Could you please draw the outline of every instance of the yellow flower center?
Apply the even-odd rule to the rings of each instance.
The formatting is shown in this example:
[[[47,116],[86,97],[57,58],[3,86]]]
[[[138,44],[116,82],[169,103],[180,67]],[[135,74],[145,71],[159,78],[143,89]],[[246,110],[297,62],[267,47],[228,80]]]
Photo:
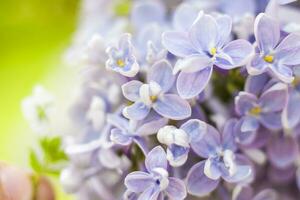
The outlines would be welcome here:
[[[274,56],[270,55],[266,55],[265,57],[264,55],[264,59],[263,57],[264,61],[265,61],[269,63],[272,63],[274,60]]]
[[[300,83],[300,77],[295,77],[291,84],[294,88],[295,87]]]
[[[210,49],[210,53],[213,57],[217,52],[217,49],[214,47]]]
[[[150,95],[150,99],[153,103],[154,102],[156,101],[158,97],[154,95],[152,95],[151,97]]]
[[[259,106],[255,106],[257,107],[252,107],[254,108],[250,109],[250,114],[256,116],[258,116],[261,112],[262,111],[260,107]]]
[[[120,67],[124,67],[125,66],[125,62],[121,59],[118,59],[117,61],[117,65]]]

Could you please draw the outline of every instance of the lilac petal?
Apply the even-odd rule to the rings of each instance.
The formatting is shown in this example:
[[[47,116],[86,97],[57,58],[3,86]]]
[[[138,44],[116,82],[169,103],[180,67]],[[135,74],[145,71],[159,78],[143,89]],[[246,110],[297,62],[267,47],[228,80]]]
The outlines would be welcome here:
[[[179,179],[171,177],[169,179],[169,184],[167,188],[166,187],[166,192],[169,198],[173,200],[182,200],[186,198],[187,194],[185,185],[183,181]]]
[[[126,146],[130,144],[131,144],[132,140],[132,138],[123,131],[117,128],[115,128],[111,130],[111,134],[110,137],[111,141],[117,144],[123,145]]]
[[[265,62],[259,54],[255,54],[251,60],[248,64],[247,66],[247,70],[250,75],[259,75],[265,72],[266,72],[266,71],[268,67],[267,63]]]
[[[160,128],[161,128],[168,123],[168,119],[162,117],[156,113],[154,112],[150,112],[148,116],[144,119],[143,119],[142,123],[137,130],[137,134],[143,136],[150,135],[154,133],[157,133]]]
[[[222,58],[217,57],[217,59],[215,65],[216,65],[221,68],[227,70],[242,66],[243,65],[248,61],[249,57],[252,53],[253,49],[252,45],[247,41],[242,39],[238,39],[233,41],[229,43],[223,48],[222,53],[226,55],[226,57]],[[223,59],[227,57],[230,59]]]
[[[287,104],[283,112],[282,123],[283,121],[283,127],[287,129],[291,129],[295,127],[299,124],[300,120],[300,114],[299,116],[300,110],[300,93],[296,91],[298,90],[292,89],[289,92]]]
[[[252,171],[251,166],[245,165],[237,165],[236,168],[236,173],[232,176],[227,176],[223,177],[227,182],[234,183],[240,182],[245,180],[251,176]]]
[[[173,94],[165,94],[156,101],[153,105],[153,109],[158,113],[164,117],[175,120],[180,120],[185,119],[191,116],[191,108],[188,102],[182,99],[177,95]]]
[[[275,136],[270,140],[270,141],[267,147],[267,153],[271,163],[275,166],[279,168],[284,168],[289,166],[293,164],[293,163],[296,159],[299,153],[298,151],[299,149],[297,141],[294,138],[286,136],[285,137]]]
[[[262,113],[260,116],[259,120],[263,126],[269,129],[273,130],[277,130],[282,128],[282,116],[281,118],[282,113],[280,112],[276,112],[278,113]]]
[[[249,186],[239,186],[239,185],[234,188],[233,193],[232,200],[253,200],[253,193],[254,193],[253,189]]]
[[[175,77],[172,72],[173,68],[172,70],[171,64],[168,61],[164,60],[160,60],[162,61],[157,62],[151,67],[149,72],[148,75],[148,82],[153,81],[159,84],[159,85],[164,92],[168,91],[173,85],[174,81],[175,81]]]
[[[205,122],[195,119],[191,119],[183,124],[180,128],[181,129],[185,131],[189,136],[189,140],[192,141],[196,141],[202,139],[207,130],[207,126]]]
[[[190,194],[197,196],[204,196],[216,189],[219,183],[219,180],[213,180],[208,178],[204,173],[204,169],[205,161],[201,161],[193,166],[190,170],[187,175],[187,189]]]
[[[200,71],[193,73],[187,73],[181,72],[178,77],[176,86],[178,92],[181,98],[188,99],[195,97],[201,93],[205,88],[209,81],[212,73],[213,68],[210,66]]]
[[[184,32],[188,31],[196,18],[198,14],[198,13],[197,9],[189,4],[185,4],[183,3],[177,7],[174,13],[173,20],[173,25],[177,31],[178,30]]]
[[[202,14],[200,13],[198,17],[192,26],[189,33],[189,37],[191,42],[196,49],[201,52],[206,51],[210,51],[211,48],[216,47],[217,42],[218,38],[218,28],[216,20],[211,16],[209,15]]]
[[[268,169],[268,177],[271,182],[275,184],[282,184],[280,185],[286,184],[286,185],[294,181],[296,169],[295,170],[295,166],[291,165],[293,166],[291,166],[281,169],[271,166]]]
[[[258,95],[263,92],[261,91],[265,88],[264,87],[270,79],[269,75],[265,73],[266,74],[263,74],[255,76],[248,76],[248,77],[245,84],[245,91],[249,93],[251,93],[258,96]]]
[[[280,111],[285,107],[287,100],[287,88],[286,84],[280,83],[277,84],[273,86],[262,94],[258,101],[258,103],[261,107],[263,112],[273,112]]]
[[[276,58],[280,59],[281,62],[286,65],[296,65],[300,64],[300,35],[293,33],[285,37],[281,42],[276,48]]]
[[[122,85],[122,91],[125,98],[129,100],[134,102],[138,100],[139,98],[139,90],[140,88],[143,83],[139,81],[135,80],[133,80],[131,81],[126,83]]]
[[[278,198],[278,196],[274,190],[268,189],[266,189],[262,191],[257,194],[253,199],[254,200],[277,200]]]
[[[211,155],[215,154],[217,150],[217,148],[221,147],[221,137],[218,131],[213,127],[209,125],[207,125],[207,132],[203,137],[201,140],[195,141],[191,141],[191,146],[195,153],[204,158],[208,158]]]
[[[250,131],[246,132],[240,131],[243,129],[241,128],[244,121],[244,118],[241,118],[237,123],[235,127],[235,131],[234,131],[237,142],[243,145],[247,145],[252,143],[256,137],[257,133],[256,131]]]
[[[256,131],[259,127],[259,121],[254,117],[250,116],[246,116],[242,118],[241,131],[242,132],[251,132]]]
[[[248,113],[250,109],[252,109],[255,105],[257,101],[257,97],[254,95],[250,93],[244,92],[239,92],[238,96],[235,97],[235,107],[237,114],[242,115],[244,115]]]
[[[222,172],[220,168],[220,164],[219,161],[217,161],[213,159],[210,158],[205,161],[204,169],[204,173],[207,177],[211,179],[216,180],[220,179],[220,178],[222,174]]]
[[[124,118],[120,116],[118,116],[114,114],[109,114],[107,118],[107,122],[113,126],[117,127],[118,129],[127,130],[128,130],[129,126],[129,124],[128,120],[127,120]]]
[[[260,13],[256,18],[254,28],[255,37],[258,44],[259,49],[263,52],[268,53],[275,48],[279,41],[280,37],[280,27],[278,22],[270,17],[263,13]]]
[[[195,56],[190,56],[180,60],[179,59],[174,67],[173,73],[175,74],[179,72],[180,71],[187,73],[191,73],[200,71],[210,66],[212,66],[212,60],[206,55],[193,55]]]
[[[133,138],[133,140],[135,143],[141,150],[144,154],[146,156],[148,153],[149,152],[148,145],[145,139],[140,137],[137,137],[137,136]]]
[[[138,192],[142,192],[145,190],[150,186],[152,185],[154,181],[151,175],[145,172],[137,171],[133,172],[132,172],[127,175],[124,182],[127,189],[133,192],[140,193]]]
[[[226,122],[221,135],[222,139],[223,148],[226,149],[233,150],[231,151],[235,152],[237,148],[235,140],[235,136],[234,134],[235,130],[234,130],[236,126],[237,122],[237,120],[235,119],[230,119]]]
[[[183,165],[187,160],[189,151],[189,147],[185,147],[174,144],[171,144],[167,149],[167,158],[171,166],[176,167]]]
[[[131,18],[133,25],[137,28],[141,28],[145,27],[146,24],[149,24],[155,22],[160,23],[164,21],[166,10],[163,4],[158,1],[142,1],[135,3],[131,13]],[[155,15],[152,14],[155,13]]]
[[[223,46],[227,40],[228,40],[231,33],[232,27],[232,18],[230,16],[226,15],[221,15],[223,16],[219,16],[216,20],[218,27],[218,42],[217,46]]]
[[[135,102],[133,105],[126,107],[123,109],[123,115],[128,118],[134,120],[140,120],[146,117],[148,114],[150,110],[150,108],[142,102]]]
[[[139,197],[138,200],[159,200],[158,198],[160,194],[159,188],[157,187],[151,187],[147,188]]]
[[[166,154],[164,150],[161,146],[158,146],[154,148],[147,154],[145,161],[145,164],[148,171],[150,172],[155,168],[160,168],[167,169],[167,161]]]
[[[196,50],[195,50],[190,42],[186,33],[174,31],[167,31],[169,32],[164,32],[162,36],[162,43],[165,48],[170,52],[175,55],[180,57],[184,57],[189,56],[196,53]]]

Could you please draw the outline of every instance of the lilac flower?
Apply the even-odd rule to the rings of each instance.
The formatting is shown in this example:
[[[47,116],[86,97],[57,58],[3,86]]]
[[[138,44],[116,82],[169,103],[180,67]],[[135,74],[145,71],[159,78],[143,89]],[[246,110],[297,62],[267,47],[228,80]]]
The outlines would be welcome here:
[[[190,148],[190,142],[200,140],[206,132],[206,123],[196,119],[191,119],[185,123],[178,129],[174,126],[166,126],[162,128],[158,131],[157,136],[159,142],[168,146],[167,151],[167,158],[170,164],[174,167],[178,167],[182,165],[186,162]]]
[[[139,70],[139,66],[136,60],[136,57],[134,56],[133,47],[131,43],[131,35],[129,34],[123,34],[119,41],[117,49],[116,47],[109,47],[107,50],[108,56],[109,54],[109,59],[107,60],[106,65],[107,69],[115,71],[123,75],[128,77],[132,77],[136,75],[137,74]]]
[[[258,97],[252,93],[246,92],[240,92],[235,99],[235,106],[237,114],[241,117],[239,124],[240,132],[243,133],[249,133],[257,131],[261,123],[265,127],[272,130],[277,130],[282,128],[281,117],[281,113],[286,104],[287,100],[287,86],[282,83],[277,83],[265,91]]]
[[[167,164],[166,154],[162,147],[158,146],[149,152],[145,159],[145,163],[147,172],[140,171],[136,171],[131,173],[126,176],[125,180],[125,184],[128,190],[132,192],[140,194],[138,200],[145,200],[149,199],[153,200],[162,199],[166,196],[171,199],[177,200],[181,200],[185,199],[186,195],[186,190],[184,182],[181,180],[173,177],[169,177],[169,174],[167,170]]]
[[[175,94],[168,93],[172,87],[175,79],[175,77],[172,73],[172,68],[170,64],[165,59],[156,63],[151,67],[147,78],[149,83],[143,84],[142,82],[134,80],[127,83],[122,86],[122,90],[125,97],[129,100],[134,102],[134,104],[125,108],[123,111],[123,115],[129,119],[138,120],[144,119],[149,113],[152,108],[159,114],[164,117],[176,120],[179,120],[187,118],[191,115],[191,109],[189,103],[181,98]]]
[[[190,170],[187,176],[187,188],[189,193],[193,195],[200,196],[206,195],[212,191],[217,187],[219,183],[221,178],[228,182],[233,183],[244,181],[251,176],[252,169],[251,169],[250,165],[244,164],[240,160],[244,159],[243,156],[235,153],[237,149],[235,142],[234,143],[233,131],[235,124],[235,120],[229,120],[225,125],[222,135],[213,127],[207,124],[207,132],[201,140],[191,142],[191,146],[195,153],[206,159],[201,161],[193,166]]]
[[[248,187],[242,187],[238,186],[233,190],[232,200],[276,200],[278,199],[278,195],[274,190],[270,189],[266,189],[262,190],[259,192],[255,193],[252,188]]]
[[[261,74],[266,72],[270,72],[273,76],[284,82],[289,83],[293,82],[293,73],[291,67],[295,65],[300,64],[300,35],[292,33],[290,34],[280,41],[280,26],[278,22],[265,14],[262,13],[257,16],[255,21],[255,25],[254,29],[257,46],[256,52],[251,61],[247,66],[248,73],[252,75],[256,75]]]
[[[116,128],[112,129],[111,132],[110,137],[111,141],[117,144],[122,145],[129,145],[133,142],[135,142],[141,149],[144,153],[146,155],[148,151],[147,147],[145,143],[144,137],[154,134],[162,127],[167,124],[168,120],[165,118],[161,117],[157,114],[155,112],[151,112],[146,118],[140,121],[128,120],[119,116],[113,115],[109,115],[108,118],[108,123],[109,123],[116,127]]]
[[[231,32],[232,24],[231,18],[228,16],[220,16],[215,19],[212,16],[200,13],[198,17],[187,32],[179,31],[174,31],[164,32],[162,40],[163,44],[172,54],[184,58],[177,62],[174,68],[174,73],[181,71],[177,80],[177,88],[179,95],[183,98],[188,99],[197,96],[204,89],[211,77],[213,66],[215,65],[222,69],[229,70],[244,65],[252,51],[252,47],[250,43],[245,40],[237,40],[227,43]]]

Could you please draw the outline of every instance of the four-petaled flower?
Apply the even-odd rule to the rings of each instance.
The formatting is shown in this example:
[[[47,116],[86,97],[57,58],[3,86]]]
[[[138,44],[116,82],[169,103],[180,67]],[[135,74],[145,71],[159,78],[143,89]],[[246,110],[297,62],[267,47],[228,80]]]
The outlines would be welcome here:
[[[108,70],[112,70],[117,72],[125,76],[129,77],[133,77],[137,74],[139,70],[139,66],[137,62],[136,58],[134,54],[134,50],[131,41],[131,35],[129,34],[123,34],[120,39],[118,45],[118,47],[115,47],[111,46],[107,48],[107,52],[109,56],[109,58],[106,63],[106,67]]]
[[[166,196],[171,199],[177,200],[181,200],[185,199],[186,195],[187,195],[185,185],[183,181],[177,178],[173,177],[169,177],[169,173],[167,169],[168,164],[167,161],[166,154],[162,147],[158,146],[150,151],[147,155],[145,160],[145,164],[147,172],[140,171],[136,171],[131,173],[126,176],[125,180],[125,184],[128,191],[140,194],[137,200],[153,200],[162,199]]]
[[[157,136],[159,142],[168,146],[167,151],[167,158],[171,166],[178,167],[182,165],[187,161],[188,155],[190,148],[190,142],[200,140],[206,132],[206,123],[196,119],[191,119],[183,124],[179,129],[174,126],[166,126],[162,128],[158,131]]]
[[[292,33],[287,36],[281,40],[280,35],[280,27],[279,22],[275,20],[263,13],[262,13],[257,16],[255,21],[255,25],[254,30],[257,46],[255,54],[247,66],[248,73],[251,75],[256,75],[268,72],[275,77],[282,81],[287,83],[291,83],[294,79],[293,75],[292,66],[300,64],[300,35]]]
[[[177,56],[184,58],[181,60],[177,61],[173,71],[175,74],[180,71],[177,81],[177,88],[179,95],[183,98],[187,99],[195,97],[202,92],[210,79],[214,65],[222,69],[229,70],[246,64],[248,57],[252,54],[253,48],[251,44],[247,41],[242,39],[235,40],[227,44],[227,42],[231,33],[232,25],[232,19],[228,16],[220,16],[214,19],[212,16],[204,14],[201,12],[188,31],[169,31],[164,33],[162,37],[162,41],[167,50]]]
[[[235,120],[229,120],[225,125],[223,130],[221,134],[213,127],[207,124],[207,132],[201,140],[191,142],[191,146],[195,153],[202,157],[206,159],[194,165],[190,170],[187,176],[187,188],[189,193],[193,195],[200,196],[206,195],[212,191],[218,186],[221,177],[226,181],[231,183],[235,183],[239,182],[244,181],[251,177],[251,172],[252,170],[250,165],[248,165],[247,159],[241,155],[235,153],[237,149],[233,136],[233,132],[236,122]]]
[[[148,83],[144,85],[141,81],[134,80],[127,83],[122,86],[123,95],[129,100],[134,102],[134,104],[124,108],[123,115],[128,118],[134,120],[140,120],[145,118],[149,113],[152,107],[158,114],[164,117],[175,120],[179,120],[184,119],[190,117],[191,113],[191,108],[188,102],[181,98],[176,94],[169,93],[172,87],[176,77],[172,73],[172,68],[170,64],[165,60],[157,62],[149,69],[147,80],[148,78]]]

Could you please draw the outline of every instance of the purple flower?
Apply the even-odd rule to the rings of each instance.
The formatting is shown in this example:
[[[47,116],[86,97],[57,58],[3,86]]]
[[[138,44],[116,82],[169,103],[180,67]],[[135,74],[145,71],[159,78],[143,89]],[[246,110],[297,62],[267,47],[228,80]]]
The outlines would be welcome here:
[[[119,47],[108,47],[107,52],[109,56],[109,58],[106,63],[106,67],[107,69],[115,71],[123,75],[128,77],[132,77],[136,75],[137,74],[139,70],[139,66],[136,60],[136,57],[134,56],[133,47],[131,43],[131,35],[129,34],[123,34],[119,41],[118,46]]]
[[[292,66],[300,64],[300,35],[292,33],[285,37],[284,39],[280,40],[280,27],[279,22],[273,19],[265,14],[261,13],[257,17],[255,21],[255,25],[254,29],[257,46],[256,52],[251,61],[247,66],[248,73],[252,75],[256,75],[268,72],[273,76],[286,83],[291,83],[294,79],[293,75]]]
[[[150,151],[146,157],[145,162],[147,172],[140,171],[136,171],[131,173],[127,175],[125,179],[125,183],[127,190],[136,193],[140,194],[138,200],[153,200],[162,199],[166,196],[171,199],[177,200],[181,200],[185,199],[186,195],[186,190],[184,182],[181,180],[173,177],[169,177],[169,174],[167,170],[167,165],[168,165],[167,161],[166,154],[162,147],[158,146]]]
[[[122,90],[125,97],[129,100],[135,103],[123,109],[123,115],[128,118],[134,120],[140,120],[145,118],[149,113],[152,107],[158,114],[170,119],[179,120],[187,118],[191,115],[191,108],[188,102],[182,99],[176,94],[172,94],[167,92],[172,88],[175,78],[175,77],[172,73],[172,68],[170,64],[165,60],[161,60],[163,61],[156,62],[150,69],[148,73],[148,83],[146,84],[136,80],[131,81],[127,83],[122,86]]]
[[[258,97],[254,94],[247,92],[240,92],[235,99],[235,106],[237,114],[242,117],[239,123],[240,125],[240,130],[242,133],[253,132],[257,131],[261,123],[265,127],[269,129],[276,130],[282,128],[281,117],[282,111],[286,104],[287,100],[287,86],[282,83],[277,83],[265,91]]]
[[[277,200],[279,197],[277,193],[274,190],[270,189],[266,189],[259,191],[261,192],[256,192],[250,187],[244,187],[238,186],[233,190],[232,200]]]
[[[157,137],[159,142],[168,146],[167,151],[167,158],[170,164],[174,167],[178,167],[184,164],[187,160],[190,147],[190,142],[200,140],[206,132],[206,123],[196,119],[191,119],[185,123],[178,129],[174,126],[166,126],[162,128],[158,131]]]
[[[237,40],[227,43],[232,29],[232,22],[230,16],[220,16],[214,19],[212,16],[201,13],[187,31],[168,31],[163,34],[162,43],[172,54],[184,58],[176,63],[173,73],[181,71],[177,80],[177,88],[179,95],[183,98],[188,99],[197,96],[204,89],[211,77],[213,66],[215,65],[222,69],[229,70],[244,65],[248,57],[252,52],[253,49],[250,43],[245,40]]]
[[[146,155],[148,151],[148,150],[143,137],[149,136],[149,135],[157,133],[158,130],[162,127],[167,124],[168,120],[167,119],[160,116],[154,112],[151,112],[146,118],[140,121],[128,120],[120,116],[114,115],[109,115],[107,121],[111,124],[116,127],[111,130],[110,138],[112,142],[113,142],[120,145],[125,145],[125,146],[129,145],[133,142],[135,142],[141,149],[144,153]]]
[[[233,183],[244,181],[250,177],[252,171],[251,167],[243,162],[244,158],[243,156],[235,153],[237,149],[235,142],[234,143],[233,131],[236,121],[234,120],[229,120],[225,125],[224,129],[221,134],[213,127],[207,124],[207,132],[201,140],[191,142],[191,146],[195,153],[204,158],[204,160],[196,164],[192,167],[188,173],[187,178],[187,188],[189,193],[193,195],[200,196],[206,195],[212,191],[217,187],[219,183],[221,178],[228,182]]]

